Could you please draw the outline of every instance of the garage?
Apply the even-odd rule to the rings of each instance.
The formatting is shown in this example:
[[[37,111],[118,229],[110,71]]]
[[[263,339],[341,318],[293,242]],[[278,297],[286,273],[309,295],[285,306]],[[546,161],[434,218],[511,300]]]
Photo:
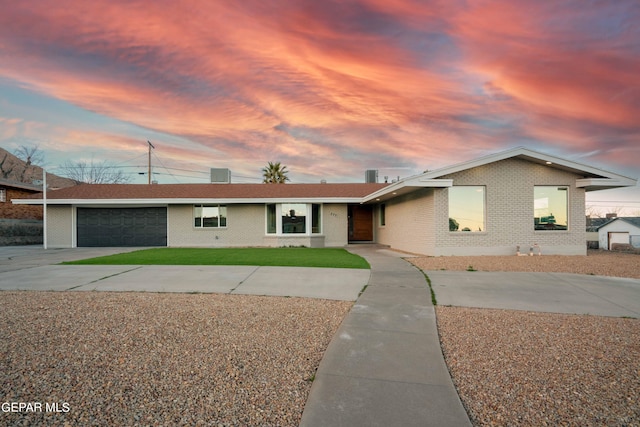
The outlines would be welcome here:
[[[623,244],[628,245],[630,241],[629,238],[629,233],[627,232],[610,232],[608,233],[609,243],[609,250],[612,250],[614,244]]]
[[[77,208],[77,247],[108,247],[131,246],[167,246],[167,207],[142,207],[140,208]]]

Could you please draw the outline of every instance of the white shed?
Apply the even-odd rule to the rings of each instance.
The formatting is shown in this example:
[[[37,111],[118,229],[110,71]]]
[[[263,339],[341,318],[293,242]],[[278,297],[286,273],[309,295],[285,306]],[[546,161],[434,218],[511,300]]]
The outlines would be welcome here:
[[[598,228],[599,242],[599,248],[607,250],[611,250],[613,244],[617,243],[624,244],[629,244],[636,248],[640,248],[640,217],[619,217],[611,220]]]

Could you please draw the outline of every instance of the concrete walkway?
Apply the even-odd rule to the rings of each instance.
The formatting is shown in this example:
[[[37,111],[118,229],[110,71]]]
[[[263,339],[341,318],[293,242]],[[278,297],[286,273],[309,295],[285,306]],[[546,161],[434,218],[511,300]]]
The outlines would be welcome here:
[[[351,247],[351,251],[366,258],[371,266],[371,278],[367,287],[341,325],[326,351],[315,378],[303,415],[301,426],[309,427],[344,426],[471,426],[471,424],[454,387],[442,355],[436,325],[435,314],[426,280],[419,270],[389,251],[366,247]]]

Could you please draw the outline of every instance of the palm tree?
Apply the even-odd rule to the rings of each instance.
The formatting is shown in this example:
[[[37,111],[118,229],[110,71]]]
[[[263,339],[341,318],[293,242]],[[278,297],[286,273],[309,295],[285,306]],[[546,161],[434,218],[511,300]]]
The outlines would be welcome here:
[[[287,175],[288,171],[286,170],[286,166],[281,166],[281,162],[268,162],[268,165],[262,169],[263,177],[263,183],[284,183],[290,179]]]

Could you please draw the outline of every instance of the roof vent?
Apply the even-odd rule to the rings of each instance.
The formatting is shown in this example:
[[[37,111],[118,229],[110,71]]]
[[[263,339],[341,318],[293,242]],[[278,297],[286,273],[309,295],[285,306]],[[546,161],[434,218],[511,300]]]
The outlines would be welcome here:
[[[365,182],[368,183],[377,183],[378,179],[378,170],[366,170],[365,175]]]
[[[231,171],[227,168],[210,168],[211,183],[231,183]]]

